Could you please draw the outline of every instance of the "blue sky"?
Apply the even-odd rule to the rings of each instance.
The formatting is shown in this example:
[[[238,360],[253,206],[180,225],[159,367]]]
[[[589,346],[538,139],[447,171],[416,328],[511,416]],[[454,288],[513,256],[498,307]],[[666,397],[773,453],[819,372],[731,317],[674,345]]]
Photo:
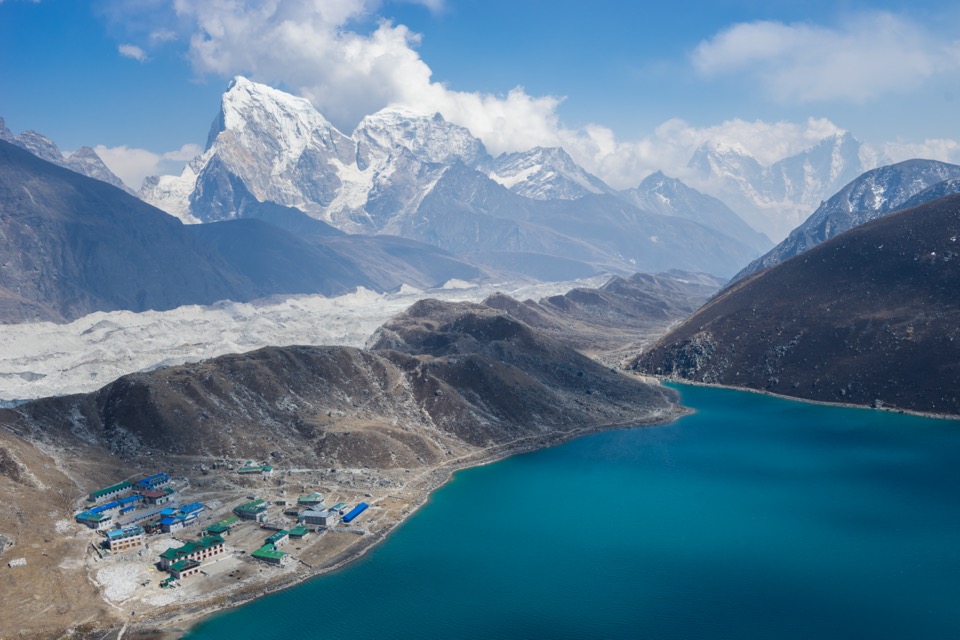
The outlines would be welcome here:
[[[710,139],[736,143],[768,163],[838,129],[848,130],[894,159],[917,155],[959,161],[960,7],[954,2],[788,2],[773,0],[639,2],[563,0],[263,0],[0,0],[0,114],[14,133],[31,128],[52,137],[65,151],[90,144],[130,183],[153,171],[171,170],[202,147],[227,82],[235,73],[303,95],[347,134],[362,116],[394,101],[426,111],[438,110],[481,137],[494,152],[542,144],[563,144],[585,167],[623,187],[655,169],[680,167],[692,147]]]

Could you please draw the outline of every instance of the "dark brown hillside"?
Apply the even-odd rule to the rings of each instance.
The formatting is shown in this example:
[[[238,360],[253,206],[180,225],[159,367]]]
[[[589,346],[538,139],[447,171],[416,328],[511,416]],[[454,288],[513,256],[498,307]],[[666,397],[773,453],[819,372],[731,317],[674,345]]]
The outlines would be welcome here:
[[[532,300],[519,301],[499,293],[490,296],[483,304],[500,310],[564,343],[605,362],[619,365],[622,354],[634,354],[651,341],[651,336],[662,336],[672,324],[690,315],[720,289],[723,281],[707,274],[675,271],[654,274],[638,273],[626,278],[615,276],[599,288],[576,288],[564,294],[543,298],[539,302]]]
[[[633,363],[635,370],[688,380],[766,390],[785,395],[824,401],[875,404],[926,412],[960,414],[960,196],[950,196],[864,224],[797,257],[746,279],[718,296],[642,355]]]
[[[371,351],[340,347],[296,347],[272,348],[123,377],[92,394],[38,400],[19,407],[19,430],[29,436],[60,442],[78,438],[97,442],[122,457],[169,454],[178,456],[278,458],[309,467],[360,465],[373,468],[412,467],[435,463],[450,455],[537,435],[547,435],[607,424],[640,423],[672,414],[676,406],[672,392],[623,377],[496,310],[479,305],[423,301],[385,325]]]

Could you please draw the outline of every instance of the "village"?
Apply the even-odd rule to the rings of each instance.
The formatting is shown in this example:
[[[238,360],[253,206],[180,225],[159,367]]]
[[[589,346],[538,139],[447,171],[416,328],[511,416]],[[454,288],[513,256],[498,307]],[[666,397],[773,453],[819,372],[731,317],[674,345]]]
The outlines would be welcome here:
[[[247,588],[262,588],[265,583],[306,577],[334,564],[372,532],[387,529],[412,508],[408,500],[392,495],[373,496],[365,487],[334,487],[316,482],[286,480],[301,474],[291,471],[278,473],[272,465],[248,461],[216,470],[221,485],[233,490],[212,495],[169,471],[124,480],[88,494],[73,519],[90,530],[89,534],[76,533],[78,538],[89,540],[87,565],[92,579],[108,602],[130,614],[184,602],[207,600]],[[343,492],[328,500],[328,488]]]

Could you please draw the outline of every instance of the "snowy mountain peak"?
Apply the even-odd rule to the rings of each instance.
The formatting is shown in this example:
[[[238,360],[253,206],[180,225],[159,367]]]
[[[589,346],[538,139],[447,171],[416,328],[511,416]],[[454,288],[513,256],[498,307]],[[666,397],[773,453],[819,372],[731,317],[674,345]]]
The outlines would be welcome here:
[[[440,113],[424,114],[402,107],[390,106],[364,118],[355,130],[353,138],[361,145],[380,153],[391,155],[404,148],[422,162],[449,164],[458,161],[473,167],[489,162],[489,155],[481,141],[473,136],[466,128],[446,121]]]
[[[768,249],[772,244],[768,238],[751,227],[731,209],[718,199],[700,192],[678,179],[667,176],[660,170],[646,177],[636,188],[621,192],[620,197],[641,209],[661,215],[688,219],[734,239],[758,254]]]
[[[662,191],[666,189],[678,190],[682,188],[691,189],[678,179],[666,176],[660,169],[643,179],[636,190],[643,192],[653,192]]]
[[[601,180],[578,166],[564,149],[557,147],[536,147],[528,151],[503,154],[496,159],[489,177],[514,192],[525,197],[538,200],[571,200],[580,198],[588,194],[613,194],[614,190]]]
[[[34,131],[30,130],[22,133],[16,138],[16,144],[35,155],[43,159],[56,164],[63,164],[64,160],[63,156],[56,144],[51,140],[45,136]]]
[[[765,255],[752,262],[736,276],[736,280],[800,254],[841,233],[891,212],[922,203],[940,196],[955,193],[960,184],[949,182],[960,179],[960,166],[931,160],[914,159],[870,170],[857,177],[824,202],[784,240]]]
[[[220,133],[229,132],[242,137],[272,138],[276,141],[275,151],[284,150],[284,155],[299,156],[311,137],[330,137],[334,135],[344,136],[305,99],[251,81],[238,75],[231,82],[222,98],[220,113],[212,128],[208,143],[208,149]]]

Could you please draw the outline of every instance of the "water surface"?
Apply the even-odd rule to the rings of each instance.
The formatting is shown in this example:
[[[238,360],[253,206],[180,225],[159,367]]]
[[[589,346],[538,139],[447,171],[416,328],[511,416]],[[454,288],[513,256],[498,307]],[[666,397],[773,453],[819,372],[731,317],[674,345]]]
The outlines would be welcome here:
[[[960,423],[868,410],[819,406],[729,390],[679,386],[685,404],[698,412],[667,426],[607,432],[460,473],[384,543],[349,567],[204,621],[187,637],[191,640],[321,638],[758,638],[960,638]]]

